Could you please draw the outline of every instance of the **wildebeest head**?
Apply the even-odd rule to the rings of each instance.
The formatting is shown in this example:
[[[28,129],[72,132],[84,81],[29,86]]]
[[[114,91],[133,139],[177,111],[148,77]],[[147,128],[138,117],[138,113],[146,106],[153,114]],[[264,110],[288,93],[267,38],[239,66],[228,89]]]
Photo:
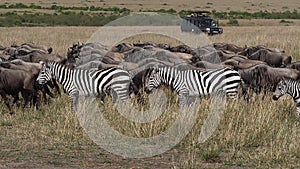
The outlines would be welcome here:
[[[38,83],[41,84],[45,84],[52,79],[52,73],[50,69],[50,66],[47,61],[46,63],[44,62],[40,62],[41,65],[42,63],[42,67],[37,78]]]
[[[283,78],[277,85],[275,91],[273,95],[273,100],[277,100],[282,96],[287,93],[288,88],[287,83],[287,79]]]

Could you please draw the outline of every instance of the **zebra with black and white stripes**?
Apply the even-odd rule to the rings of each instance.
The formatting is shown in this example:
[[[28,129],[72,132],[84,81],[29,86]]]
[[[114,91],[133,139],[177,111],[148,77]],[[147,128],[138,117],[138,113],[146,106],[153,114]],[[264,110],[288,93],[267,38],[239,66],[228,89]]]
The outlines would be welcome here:
[[[161,85],[165,85],[170,87],[176,91],[179,97],[181,104],[187,104],[187,97],[201,97],[222,92],[230,98],[237,98],[238,94],[238,87],[242,80],[238,72],[229,68],[225,68],[213,70],[180,70],[176,68],[165,66],[161,66],[163,67],[154,68],[151,73],[149,77],[148,84],[148,88],[147,92],[149,93],[153,90]]]
[[[290,79],[286,79],[284,78],[280,80],[280,81],[277,85],[275,91],[273,95],[273,100],[277,100],[282,96],[286,94],[288,94],[292,96],[296,105],[297,111],[297,121],[299,121],[300,119],[300,82]]]
[[[118,99],[123,100],[127,100],[129,96],[128,92],[131,79],[129,73],[123,69],[117,68],[108,68],[100,70],[93,70],[71,69],[65,66],[55,62],[50,61],[48,62],[42,62],[43,66],[36,80],[41,84],[45,84],[48,80],[49,81],[53,78],[63,85],[62,86],[65,91],[69,96],[71,101],[71,106],[74,111],[74,105],[76,109],[78,102],[78,96],[102,96],[107,93],[111,95],[114,103]]]

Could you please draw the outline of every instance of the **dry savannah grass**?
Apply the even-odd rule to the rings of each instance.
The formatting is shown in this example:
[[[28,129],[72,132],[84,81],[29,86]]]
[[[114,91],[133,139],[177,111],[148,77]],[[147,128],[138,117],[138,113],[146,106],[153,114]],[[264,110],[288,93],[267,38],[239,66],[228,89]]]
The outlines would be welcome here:
[[[196,142],[210,106],[210,100],[202,100],[196,123],[190,132],[179,144],[169,151],[153,157],[138,159],[124,158],[110,153],[99,147],[85,134],[78,121],[75,114],[70,111],[68,97],[64,94],[62,96],[52,100],[48,105],[44,105],[40,110],[15,108],[16,114],[12,116],[7,113],[0,116],[0,168],[127,168],[263,168],[299,168],[300,152],[300,127],[295,125],[295,107],[291,98],[287,96],[281,98],[277,103],[271,99],[271,94],[265,97],[259,96],[254,97],[250,103],[246,103],[243,99],[232,101],[228,100],[217,129],[207,141],[201,144]],[[296,60],[300,60],[300,30],[298,26],[282,26],[272,27],[257,26],[255,27],[225,27],[225,33],[219,36],[208,37],[211,42],[223,42],[236,44],[242,46],[259,44],[283,49]],[[55,52],[66,56],[67,48],[74,43],[86,41],[98,28],[94,27],[39,27],[25,28],[0,28],[0,43],[5,46],[29,42],[52,46]],[[105,117],[115,129],[127,135],[137,137],[146,137],[156,135],[165,130],[178,117],[178,112],[173,111],[173,103],[158,120],[149,124],[137,124],[124,119],[116,112],[110,109],[111,103],[108,97],[103,113]],[[157,37],[141,36],[135,38],[128,38],[129,41],[147,41],[166,42],[166,37]],[[0,108],[2,113],[7,112],[6,107],[1,103]],[[173,93],[170,97],[172,103],[175,96]]]

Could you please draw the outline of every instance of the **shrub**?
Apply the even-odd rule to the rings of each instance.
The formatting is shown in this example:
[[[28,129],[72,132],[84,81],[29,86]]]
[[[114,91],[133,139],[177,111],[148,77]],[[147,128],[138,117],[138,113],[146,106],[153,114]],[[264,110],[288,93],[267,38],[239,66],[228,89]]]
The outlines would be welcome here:
[[[237,19],[231,19],[233,18],[229,19],[229,22],[228,20],[227,25],[236,26],[240,25],[239,24]]]

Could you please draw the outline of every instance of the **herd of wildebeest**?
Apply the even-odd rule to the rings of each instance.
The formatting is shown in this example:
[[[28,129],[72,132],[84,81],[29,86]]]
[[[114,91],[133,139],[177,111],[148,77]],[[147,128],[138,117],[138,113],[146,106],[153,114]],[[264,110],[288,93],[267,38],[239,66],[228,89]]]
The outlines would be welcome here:
[[[150,42],[142,43],[121,43],[112,47],[108,47],[100,43],[95,42],[82,44],[76,43],[70,46],[66,52],[66,56],[62,56],[55,54],[52,48],[40,44],[26,43],[20,45],[0,46],[0,93],[11,114],[13,114],[12,105],[16,104],[25,107],[30,106],[39,108],[42,103],[48,103],[49,99],[56,97],[61,94],[60,87],[54,79],[45,85],[38,84],[36,79],[42,66],[40,61],[54,61],[63,64],[71,69],[102,69],[110,67],[116,67],[124,69],[128,71],[132,78],[132,82],[130,88],[130,93],[140,98],[146,89],[147,78],[152,67],[158,65],[163,65],[175,67],[181,69],[196,69],[203,70],[229,67],[238,71],[241,77],[251,93],[264,94],[274,91],[278,82],[283,78],[298,80],[300,76],[300,62],[296,62],[292,61],[292,56],[288,55],[283,49],[271,48],[262,45],[241,47],[233,44],[221,43],[214,43],[209,45],[198,47],[192,47],[185,45],[171,46],[167,44],[159,44]],[[13,101],[7,97],[7,95],[13,96]],[[19,100],[20,92],[23,99]]]

